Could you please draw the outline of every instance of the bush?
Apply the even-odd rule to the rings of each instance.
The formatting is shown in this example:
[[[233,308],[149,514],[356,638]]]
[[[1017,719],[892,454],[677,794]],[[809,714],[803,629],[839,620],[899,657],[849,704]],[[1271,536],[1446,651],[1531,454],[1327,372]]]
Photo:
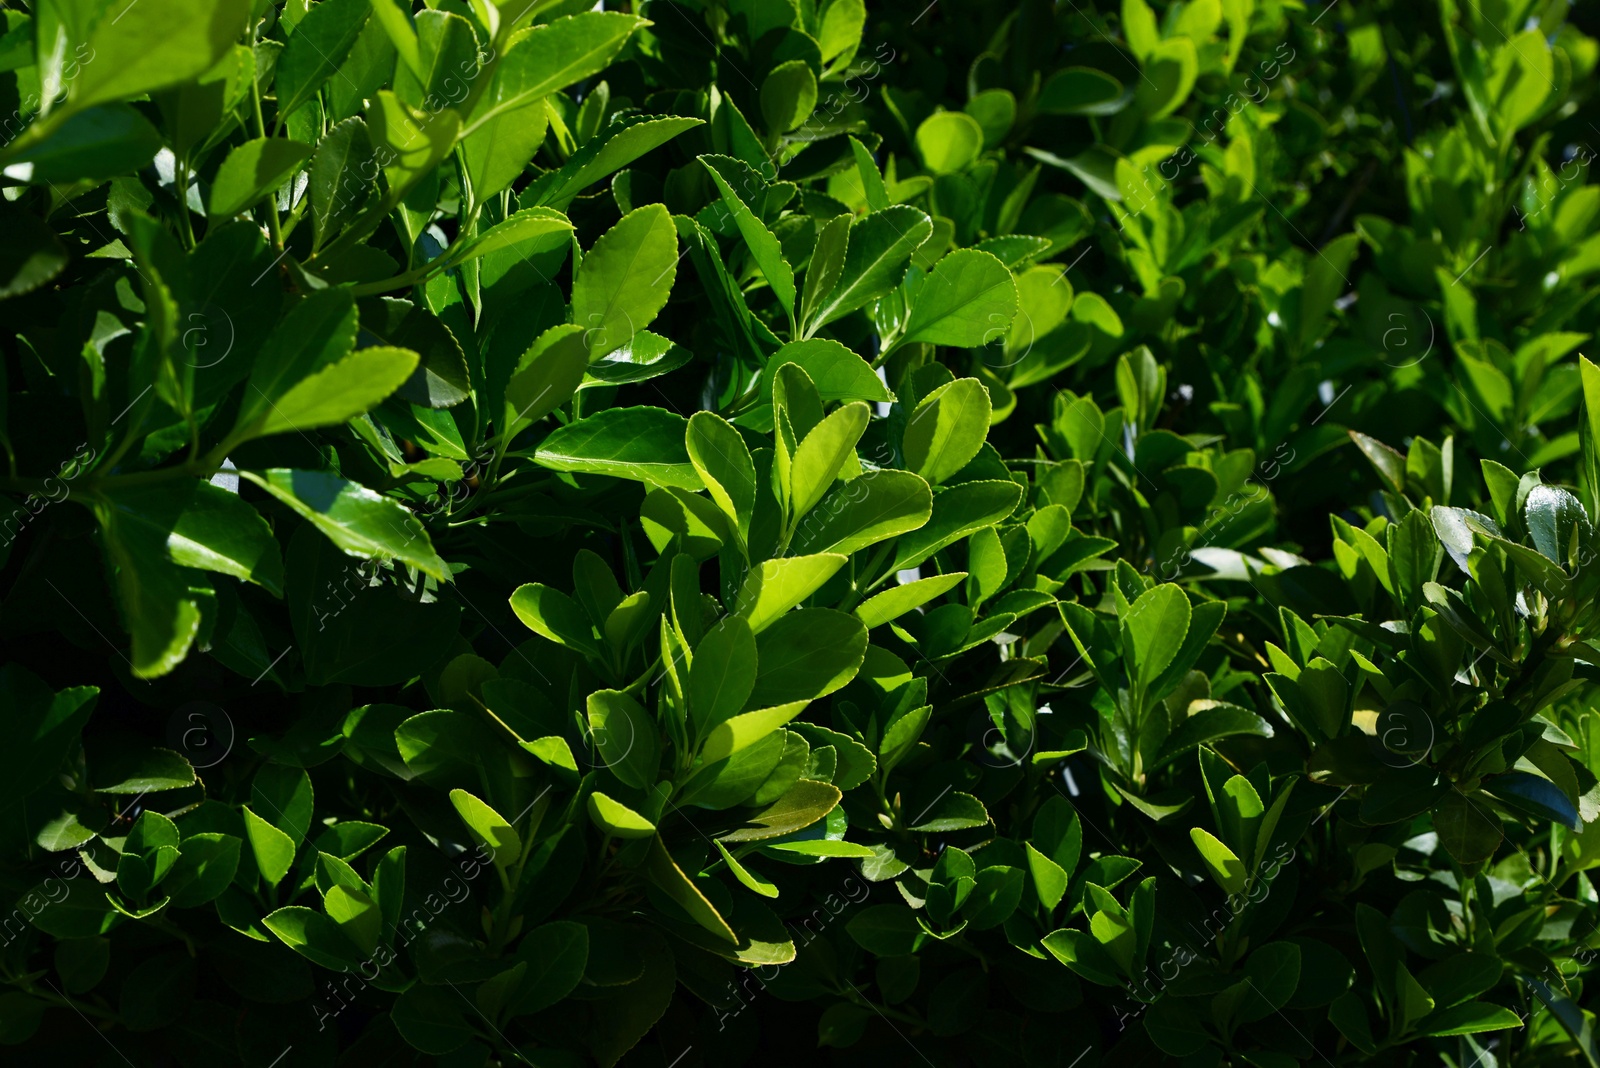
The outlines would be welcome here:
[[[1588,183],[1597,47],[1562,3],[1300,5],[1254,0],[881,4],[859,0],[431,1],[45,0],[0,13],[4,352],[0,773],[5,894],[0,1036],[10,1063],[736,1065],[774,1054],[851,1063],[1600,1065],[1586,976],[1600,938],[1600,687],[1600,369],[1577,353],[1597,325],[1600,187]]]

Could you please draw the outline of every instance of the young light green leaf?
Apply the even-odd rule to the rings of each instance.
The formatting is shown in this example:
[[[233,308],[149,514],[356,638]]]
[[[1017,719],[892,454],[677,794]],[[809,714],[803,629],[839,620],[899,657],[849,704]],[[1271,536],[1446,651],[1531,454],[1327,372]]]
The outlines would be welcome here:
[[[907,468],[936,485],[951,477],[968,463],[984,445],[992,409],[988,391],[977,378],[962,378],[945,384],[926,396],[907,421],[902,447]]]
[[[666,207],[655,203],[630,212],[597,241],[584,257],[572,289],[572,321],[585,330],[585,341],[592,355],[600,355],[619,347],[650,324],[665,305],[674,282],[677,264],[677,232]]]
[[[645,19],[617,12],[591,11],[559,18],[512,34],[488,95],[489,107],[472,118],[479,123],[487,116],[549,94],[590,77],[607,66],[637,28],[650,24]]]
[[[369,558],[398,560],[445,582],[451,581],[451,570],[435,552],[424,528],[403,506],[356,483],[349,482],[327,472],[284,469],[273,469],[257,472],[245,471],[240,473],[311,522],[339,548],[350,554]]]
[[[653,840],[643,869],[649,879],[705,929],[726,942],[737,946],[740,939],[698,887],[690,879],[672,857],[659,836]]]
[[[747,621],[752,631],[758,634],[783,614],[820,588],[847,560],[846,556],[834,552],[763,561],[749,572],[736,599],[734,613]]]
[[[610,408],[555,429],[539,446],[533,459],[552,470],[602,474],[695,491],[703,488],[698,472],[690,460],[685,442],[687,419],[656,407]]]
[[[1009,269],[991,253],[968,249],[954,252],[942,258],[916,292],[905,332],[905,341],[966,348],[975,348],[1007,336],[1019,302],[1017,287]]]
[[[283,567],[281,554],[270,527],[255,509],[237,495],[207,482],[185,480],[132,486],[108,485],[96,493],[118,517],[119,530],[137,524],[162,541],[168,557],[177,565],[219,572],[261,585],[275,595],[282,595]]]
[[[779,895],[779,888],[770,882],[761,879],[743,866],[721,842],[714,842],[728,867],[740,884],[762,897],[775,898]]]
[[[870,598],[856,608],[854,614],[870,629],[897,618],[958,586],[967,576],[967,572],[953,572],[948,574],[929,577],[901,585]]]
[[[900,284],[913,252],[932,235],[933,221],[923,212],[906,205],[895,205],[881,211],[869,213],[850,226],[846,248],[838,278],[825,297],[820,298],[803,336],[810,338],[820,328],[886,294]]]
[[[454,147],[460,126],[460,116],[448,107],[432,112],[418,110],[403,102],[393,91],[381,90],[368,110],[366,120],[375,149],[385,150],[383,173],[386,183],[385,212],[401,202],[407,193],[442,161]]]
[[[564,214],[548,208],[529,208],[517,212],[465,244],[451,262],[454,266],[505,249],[511,249],[550,235],[571,232],[574,227]]]
[[[1012,481],[981,480],[951,487],[935,495],[928,523],[903,536],[897,544],[892,570],[899,571],[915,567],[941,549],[985,527],[993,525],[1010,515],[1022,498],[1022,488]]]
[[[816,105],[818,89],[816,79],[809,65],[804,60],[794,59],[779,64],[765,77],[760,90],[760,106],[769,135],[773,137],[789,132],[802,124],[810,116]]]
[[[1127,650],[1131,654],[1140,684],[1147,687],[1167,668],[1182,646],[1190,625],[1191,607],[1188,598],[1176,584],[1166,583],[1150,589],[1135,600],[1122,624]]]
[[[854,216],[847,212],[831,219],[819,232],[810,263],[806,269],[805,282],[801,298],[800,323],[804,328],[813,321],[817,307],[836,285],[843,268],[848,247],[851,224]]]
[[[918,152],[929,171],[936,175],[953,174],[964,169],[977,158],[982,149],[984,141],[983,129],[973,117],[963,112],[939,111],[930,116],[919,125],[915,138]]]
[[[511,607],[520,620],[533,631],[549,640],[589,655],[599,655],[599,647],[592,631],[592,622],[578,605],[564,593],[542,584],[530,583],[519,587],[510,598]]]
[[[793,544],[796,549],[808,552],[833,552],[847,555],[891,537],[919,529],[930,519],[933,505],[933,494],[927,482],[916,474],[886,469],[870,471],[848,482],[837,484],[815,512],[801,525]]]
[[[470,832],[479,843],[492,851],[494,865],[504,868],[516,862],[522,853],[522,840],[515,828],[491,806],[471,793],[458,788],[450,791],[450,800]]]
[[[791,522],[796,523],[819,502],[831,486],[845,462],[854,454],[854,449],[866,427],[870,417],[868,405],[863,402],[852,402],[841,407],[826,417],[806,434],[795,452],[790,471],[790,499]]]
[[[313,250],[317,249],[328,239],[336,235],[356,216],[372,191],[370,183],[364,172],[370,167],[373,156],[371,141],[365,122],[360,117],[350,117],[337,124],[318,142],[310,167],[310,191],[314,231]]]
[[[1242,863],[1232,850],[1203,828],[1191,828],[1190,835],[1213,879],[1229,894],[1241,893],[1246,885],[1246,873]]]
[[[242,808],[247,837],[251,845],[257,867],[268,884],[274,886],[282,881],[292,864],[296,851],[297,843],[285,833],[252,811],[248,805]]]
[[[629,807],[597,790],[588,795],[587,808],[590,818],[604,833],[623,839],[649,838],[657,833],[655,825]]]
[[[748,542],[751,518],[755,507],[757,479],[749,449],[736,429],[714,413],[701,411],[689,418],[684,447],[713,501],[737,527],[741,542]]]
[[[700,763],[707,765],[726,758],[758,742],[793,719],[809,704],[809,700],[798,700],[781,705],[740,714],[718,723],[708,735],[699,755]]]

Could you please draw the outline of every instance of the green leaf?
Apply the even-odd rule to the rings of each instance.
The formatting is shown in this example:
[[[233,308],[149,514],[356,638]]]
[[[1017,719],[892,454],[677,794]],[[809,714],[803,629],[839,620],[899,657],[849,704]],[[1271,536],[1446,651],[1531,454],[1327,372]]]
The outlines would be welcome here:
[[[549,112],[544,98],[533,97],[520,104],[502,108],[489,104],[484,118],[476,120],[468,127],[473,131],[461,141],[460,152],[471,180],[474,195],[482,200],[493,197],[507,189],[521,176],[546,139]]]
[[[1438,1037],[1471,1034],[1515,1028],[1523,1026],[1523,1019],[1506,1007],[1483,1002],[1472,1001],[1436,1011],[1423,1018],[1418,1025],[1421,1034]]]
[[[830,487],[846,461],[854,455],[854,450],[869,421],[870,412],[865,402],[853,402],[839,408],[824,418],[807,433],[795,451],[790,467],[789,498],[792,521],[796,523],[819,502]]]
[[[136,520],[101,501],[95,507],[107,566],[113,577],[121,617],[131,639],[131,669],[136,678],[153,678],[167,674],[182,661],[200,628],[200,610],[192,592],[191,572],[168,562],[165,540],[151,523]]]
[[[857,607],[854,614],[870,629],[897,618],[960,585],[967,576],[966,572],[954,572],[949,574],[934,576],[899,585],[867,600]]]
[[[1191,604],[1181,588],[1168,582],[1153,588],[1137,597],[1122,622],[1127,652],[1131,655],[1140,685],[1147,688],[1169,666],[1183,644],[1190,626]]]
[[[632,809],[599,791],[594,791],[589,795],[587,806],[590,819],[607,834],[624,839],[631,839],[651,837],[656,833],[655,825]]]
[[[554,921],[535,928],[522,938],[513,956],[528,966],[510,1006],[510,1015],[524,1015],[540,1011],[565,999],[582,982],[590,951],[589,930],[583,924],[570,921]]]
[[[1583,483],[1587,512],[1592,517],[1600,518],[1600,367],[1581,354],[1578,361],[1582,402],[1582,414],[1579,426],[1581,447]],[[1488,466],[1493,461],[1484,461],[1486,481],[1488,479]]]
[[[458,265],[489,254],[517,247],[555,234],[570,233],[574,227],[566,216],[552,209],[535,207],[519,211],[467,242],[451,261],[452,265]]]
[[[954,252],[942,258],[915,293],[903,340],[967,348],[975,348],[1006,337],[1019,305],[1018,291],[1010,270],[991,253],[968,249]]]
[[[991,409],[989,393],[976,378],[962,378],[945,384],[926,396],[907,421],[902,447],[907,468],[936,485],[951,477],[976,456],[984,444],[990,420]]]
[[[642,382],[661,376],[688,363],[694,356],[689,350],[668,339],[648,331],[640,331],[629,342],[589,365],[586,378],[580,388],[592,388]]]
[[[357,116],[339,122],[321,138],[312,157],[310,172],[310,191],[314,232],[313,248],[319,248],[328,239],[336,235],[356,217],[372,190],[367,174],[373,159],[372,145],[365,122]],[[359,3],[364,12],[369,4]]]
[[[293,176],[312,155],[312,146],[284,138],[261,138],[247,142],[232,149],[219,168],[211,189],[209,213],[213,219],[221,220],[252,207],[263,197],[276,190]]]
[[[885,730],[879,749],[879,762],[882,773],[887,776],[889,771],[913,751],[931,716],[932,706],[925,705],[908,711],[892,720]]]
[[[364,28],[372,6],[369,0],[323,0],[311,7],[296,26],[276,64],[274,82],[279,115],[286,117],[319,90],[345,61]]]
[[[1234,1010],[1233,1019],[1239,1023],[1249,1023],[1266,1018],[1282,1009],[1295,993],[1301,974],[1301,955],[1299,947],[1292,942],[1276,941],[1262,945],[1251,953],[1244,970],[1249,982],[1244,996]]]
[[[938,798],[921,812],[910,817],[915,822],[910,830],[927,833],[941,833],[984,826],[989,822],[989,816],[981,801],[967,793],[951,791]]]
[[[0,158],[6,177],[22,182],[63,184],[82,180],[101,181],[144,168],[161,148],[161,135],[138,111],[125,104],[108,104],[79,112],[59,123],[39,122],[14,140]],[[29,136],[49,130],[48,136]]]
[[[613,690],[600,690],[587,696],[587,711],[590,734],[602,760],[623,783],[636,789],[648,789],[653,787],[660,764],[660,744],[656,725],[642,706],[625,693]]]
[[[837,280],[825,296],[819,296],[814,313],[809,319],[803,336],[809,338],[821,327],[892,291],[900,284],[913,253],[933,232],[932,220],[923,212],[905,205],[896,205],[878,212],[871,212],[852,224],[848,233],[848,241]]]
[[[99,689],[88,685],[55,691],[20,664],[8,663],[0,668],[0,706],[7,710],[0,722],[0,811],[8,811],[18,801],[35,793],[55,777],[69,749],[75,745],[95,705]]]
[[[452,789],[449,794],[451,802],[464,823],[477,841],[491,850],[493,863],[499,867],[505,868],[517,862],[521,856],[523,848],[521,837],[513,826],[491,806],[474,795],[462,789]]]
[[[461,1048],[474,1039],[478,1033],[466,1014],[476,1007],[458,991],[417,983],[401,993],[392,1006],[390,1016],[396,1030],[413,1048],[435,1057],[443,1057]],[[474,1010],[472,1019],[479,1018]]]
[[[652,882],[707,931],[731,944],[737,945],[741,941],[718,911],[675,861],[660,838],[656,837],[652,842],[645,866],[645,872]]]
[[[1501,818],[1482,804],[1455,791],[1449,791],[1433,811],[1433,820],[1440,842],[1457,861],[1464,866],[1479,864],[1492,858],[1504,837]]]
[[[282,881],[292,865],[298,844],[281,830],[253,812],[248,805],[242,808],[246,832],[259,871],[269,885],[275,886]]]
[[[354,349],[358,326],[357,312],[351,296],[344,288],[317,291],[293,306],[266,338],[252,367],[235,426],[240,428],[253,425],[269,411],[272,404],[296,384],[349,355]]]
[[[818,589],[841,568],[848,558],[831,552],[764,561],[750,570],[735,601],[734,614],[745,619],[754,633],[759,633]]]
[[[492,111],[513,107],[530,100],[540,98],[585,79],[605,69],[636,29],[649,23],[644,19],[616,12],[591,11],[556,19],[512,34],[497,70],[487,99]],[[481,121],[485,112],[474,115],[474,121]]]
[[[733,716],[720,722],[710,731],[699,755],[700,762],[707,765],[726,758],[754,744],[788,723],[807,706],[809,700],[799,700],[774,707],[761,709]]]
[[[696,648],[688,676],[687,693],[690,714],[701,730],[716,725],[735,716],[745,705],[755,684],[757,665],[757,648],[754,636],[745,620],[737,616],[727,616],[709,630]]]
[[[976,159],[984,144],[984,131],[973,117],[963,112],[940,111],[930,116],[919,125],[915,138],[918,152],[928,170],[935,175],[953,174],[964,169]]]
[[[739,161],[725,156],[706,155],[699,158],[717,188],[723,204],[732,215],[734,223],[777,300],[793,322],[795,310],[796,288],[793,270],[784,258],[779,241],[754,212],[746,197],[751,196],[765,197],[765,185],[753,170]],[[743,193],[736,191],[733,183],[738,183]]]
[[[1047,910],[1054,910],[1065,895],[1070,874],[1053,860],[1038,850],[1030,843],[1025,843],[1026,854],[1036,893]]]
[[[427,112],[411,107],[389,90],[380,90],[369,107],[366,119],[373,145],[386,161],[382,171],[386,185],[386,195],[381,207],[385,214],[402,200],[411,189],[438,166],[454,147],[460,126],[460,116],[448,108]],[[374,0],[378,14],[389,0]]]
[[[867,641],[866,627],[855,617],[832,609],[808,608],[782,614],[758,634],[758,673],[750,702],[762,708],[822,697],[844,686],[855,676],[864,658]]]
[[[69,255],[53,230],[36,215],[11,204],[0,205],[0,225],[8,235],[6,242],[0,248],[0,299],[28,293],[47,283],[67,267]]]
[[[1245,889],[1247,876],[1243,864],[1234,852],[1213,835],[1201,828],[1191,828],[1190,835],[1213,879],[1229,894],[1237,894]]]
[[[522,427],[533,424],[567,403],[577,391],[589,366],[590,353],[581,328],[575,324],[559,324],[543,332],[521,358],[505,389],[504,435],[507,442]]]
[[[800,526],[794,544],[796,549],[812,552],[828,552],[848,555],[873,544],[921,528],[932,515],[933,493],[927,482],[915,473],[877,469],[835,486]]]
[[[570,157],[559,170],[547,173],[533,183],[520,199],[522,206],[545,204],[562,208],[584,189],[686,131],[702,124],[704,120],[690,117],[653,117],[636,115],[616,117],[605,130],[600,131]]]
[[[259,584],[277,596],[282,596],[284,568],[280,550],[265,519],[237,495],[207,482],[191,479],[127,486],[111,483],[96,493],[116,519],[119,532],[141,527],[153,544],[163,545],[166,557],[179,566],[215,571]]]
[[[657,407],[608,408],[552,431],[539,446],[533,459],[551,470],[601,474],[693,491],[703,488],[686,446],[687,419]]]
[[[748,825],[719,836],[722,842],[765,841],[802,830],[820,821],[834,809],[842,795],[835,786],[801,778],[780,800],[760,811],[745,818]]]
[[[84,63],[70,89],[67,106],[76,111],[98,103],[127,99],[190,81],[214,66],[244,33],[252,6],[245,0],[175,0],[147,6],[136,0],[115,0],[103,12],[88,40],[88,50],[94,61]]]
[[[745,868],[721,842],[714,842],[730,871],[742,885],[761,896],[768,898],[775,898],[780,894],[777,886],[760,878]]]
[[[592,632],[592,622],[572,599],[559,591],[541,584],[533,583],[520,586],[510,598],[512,609],[521,621],[536,633],[550,640],[593,656],[599,656],[599,647]]]
[[[1123,85],[1110,75],[1091,67],[1065,67],[1052,73],[1040,91],[1036,107],[1040,113],[1074,115],[1110,115],[1122,110],[1132,99],[1132,93],[1124,89]]]
[[[1143,77],[1136,87],[1135,104],[1148,121],[1161,119],[1181,107],[1193,88],[1199,72],[1199,59],[1194,41],[1185,36],[1158,41],[1142,61]]]
[[[1205,700],[1192,703],[1163,742],[1155,761],[1149,766],[1153,769],[1164,766],[1190,750],[1221,738],[1247,734],[1263,737],[1273,737],[1272,727],[1253,710],[1223,702]]]
[[[953,486],[935,495],[929,521],[919,528],[900,537],[891,570],[898,571],[915,567],[941,549],[985,527],[989,527],[1010,515],[1022,498],[1022,488],[1012,481],[982,480]]]
[[[1355,232],[1337,237],[1316,254],[1308,263],[1299,302],[1299,342],[1302,349],[1309,347],[1322,332],[1323,325],[1335,302],[1351,285],[1346,276],[1360,243],[1360,238]]]
[[[760,106],[767,130],[774,136],[786,133],[800,126],[809,117],[816,106],[818,89],[816,79],[809,65],[803,60],[796,59],[777,64],[763,81],[760,90]]]
[[[752,514],[755,508],[757,479],[753,461],[744,440],[733,426],[713,413],[701,411],[691,416],[688,422],[685,444],[689,457],[711,498],[738,529],[741,543],[748,542]]]
[[[787,363],[798,364],[812,381],[823,403],[858,400],[890,403],[895,399],[868,362],[838,342],[831,339],[817,338],[792,342],[783,346],[769,360],[763,382],[764,397],[770,399],[772,381],[780,367]]]
[[[260,472],[244,471],[240,473],[308,520],[339,548],[350,555],[403,562],[444,582],[451,580],[450,568],[437,556],[421,524],[401,505],[366,488],[324,472],[272,469]]]
[[[879,957],[892,957],[908,955],[927,937],[917,921],[915,913],[902,903],[873,905],[859,911],[846,924],[846,931],[858,945]]]
[[[601,237],[584,257],[573,285],[571,305],[572,322],[585,329],[585,341],[592,355],[600,355],[619,347],[650,324],[666,304],[675,279],[678,255],[676,226],[664,205],[653,204],[631,211]]]
[[[256,437],[293,431],[299,433],[322,427],[339,425],[370,410],[392,394],[410,377],[419,360],[417,352],[392,346],[360,349],[298,382],[274,402],[253,425],[236,432],[235,438]]]

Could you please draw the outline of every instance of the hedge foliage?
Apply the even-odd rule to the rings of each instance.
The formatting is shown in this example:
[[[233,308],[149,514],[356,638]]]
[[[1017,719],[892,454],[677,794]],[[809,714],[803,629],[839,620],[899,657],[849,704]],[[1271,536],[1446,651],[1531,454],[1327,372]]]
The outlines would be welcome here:
[[[1588,976],[1600,939],[1600,533],[1600,369],[1578,354],[1597,328],[1600,187],[1590,182],[1598,46],[1563,0],[1302,5],[1284,0],[873,3],[856,0],[37,0],[0,11],[0,311],[4,311],[0,718],[0,1037],[7,1064],[342,1065],[837,1064],[1600,1065]]]

